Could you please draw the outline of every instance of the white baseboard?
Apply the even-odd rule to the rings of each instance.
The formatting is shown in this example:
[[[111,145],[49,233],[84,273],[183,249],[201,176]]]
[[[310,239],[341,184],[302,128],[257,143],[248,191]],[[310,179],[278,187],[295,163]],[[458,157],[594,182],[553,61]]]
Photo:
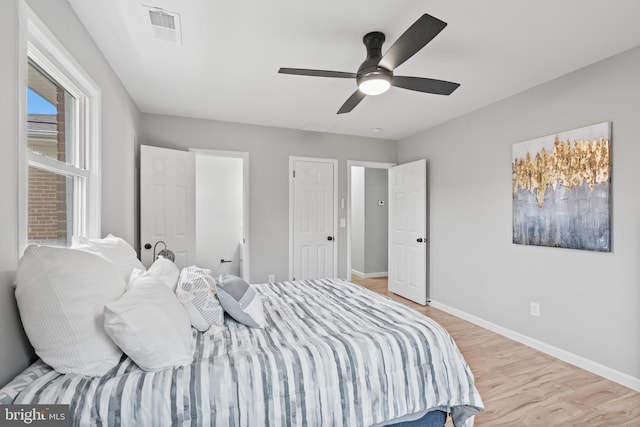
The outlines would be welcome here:
[[[438,302],[432,300],[430,304],[433,307],[465,320],[518,342],[585,370],[634,390],[640,392],[640,379],[577,355],[543,342],[495,324],[470,314]]]
[[[365,278],[369,278],[386,277],[388,276],[388,272],[383,272],[365,273],[352,269],[352,274]]]

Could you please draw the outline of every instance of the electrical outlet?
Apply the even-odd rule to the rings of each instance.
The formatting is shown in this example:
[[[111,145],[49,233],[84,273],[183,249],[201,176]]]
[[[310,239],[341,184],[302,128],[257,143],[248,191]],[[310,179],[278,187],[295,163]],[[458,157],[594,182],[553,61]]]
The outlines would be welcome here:
[[[530,302],[530,313],[531,315],[536,317],[540,317],[540,307],[539,303],[535,302]]]
[[[268,277],[268,282],[273,283],[271,282],[275,282],[275,274],[270,274]]]

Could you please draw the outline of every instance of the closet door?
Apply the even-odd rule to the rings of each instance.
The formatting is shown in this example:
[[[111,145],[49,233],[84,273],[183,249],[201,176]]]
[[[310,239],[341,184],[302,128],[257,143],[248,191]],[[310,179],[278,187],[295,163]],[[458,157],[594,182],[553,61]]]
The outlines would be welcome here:
[[[290,186],[290,278],[295,280],[336,277],[337,251],[335,235],[337,218],[336,201],[337,161],[329,159],[290,158],[291,177]]]

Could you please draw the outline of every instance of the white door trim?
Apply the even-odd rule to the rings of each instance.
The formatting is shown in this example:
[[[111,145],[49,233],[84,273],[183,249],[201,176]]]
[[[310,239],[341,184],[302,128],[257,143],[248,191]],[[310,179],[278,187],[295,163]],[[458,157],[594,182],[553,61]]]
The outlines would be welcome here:
[[[351,182],[351,171],[352,166],[361,166],[367,168],[388,169],[398,164],[394,163],[350,160],[349,160],[347,162],[347,219],[346,217],[347,225],[347,252],[346,279],[351,281],[352,277],[351,271],[352,269],[351,242],[352,237],[351,235],[352,231],[351,216],[352,205]]]
[[[249,152],[208,149],[203,149],[189,148],[189,151],[196,154],[220,157],[240,158],[243,162],[243,234],[244,242],[242,274],[244,280],[250,283],[250,244],[249,221],[249,214],[250,210],[249,201]]]
[[[337,276],[336,272],[338,269],[338,235],[337,231],[338,217],[338,159],[293,156],[289,156],[289,280],[293,280],[294,274],[294,221],[294,181],[293,174],[295,161],[322,162],[333,164],[333,176],[334,186],[333,190],[334,208],[333,222],[334,248],[334,257],[333,261],[334,277]]]

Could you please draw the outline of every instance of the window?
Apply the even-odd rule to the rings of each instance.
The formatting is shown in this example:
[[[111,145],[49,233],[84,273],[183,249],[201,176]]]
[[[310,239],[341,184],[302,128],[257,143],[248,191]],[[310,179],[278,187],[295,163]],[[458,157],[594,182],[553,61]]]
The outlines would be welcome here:
[[[34,62],[28,61],[27,119],[27,144],[29,164],[28,171],[28,220],[27,243],[42,243],[61,246],[69,246],[72,235],[76,232],[78,219],[74,217],[74,187],[82,187],[87,178],[82,163],[77,161],[75,154],[78,150],[79,140],[73,136],[76,122],[77,99],[38,67]]]
[[[95,84],[51,34],[32,11],[27,10],[28,34],[27,52],[25,62],[26,85],[25,96],[26,114],[23,125],[23,136],[24,167],[21,205],[24,210],[21,229],[21,249],[32,243],[60,246],[69,246],[74,235],[99,237],[100,233],[100,144],[98,123],[100,102],[100,93]]]

